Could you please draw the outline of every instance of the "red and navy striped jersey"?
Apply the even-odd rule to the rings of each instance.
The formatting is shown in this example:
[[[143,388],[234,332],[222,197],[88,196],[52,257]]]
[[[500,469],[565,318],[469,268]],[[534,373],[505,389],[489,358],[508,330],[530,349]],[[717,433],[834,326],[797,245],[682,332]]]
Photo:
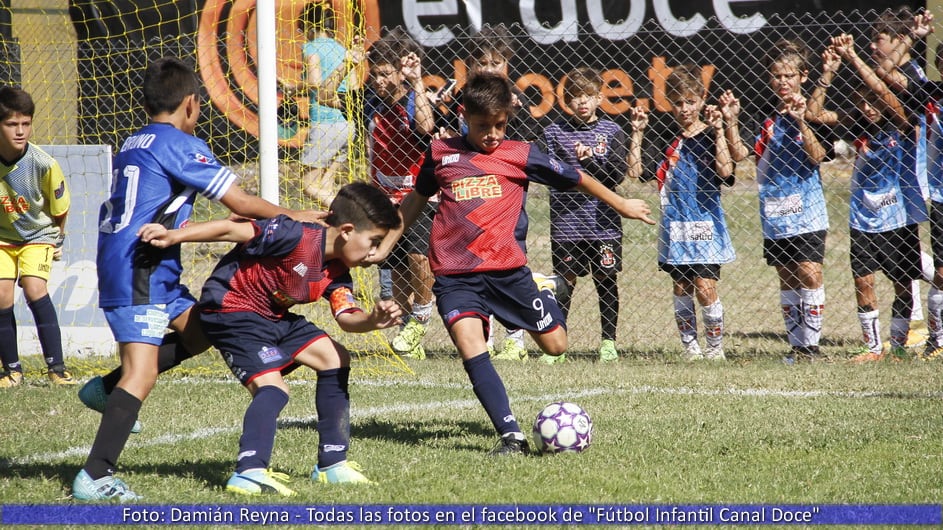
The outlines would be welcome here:
[[[528,184],[532,181],[562,190],[571,189],[580,183],[581,174],[569,165],[545,154],[531,143],[506,140],[492,153],[477,152],[461,137],[433,141],[427,152],[416,183],[416,192],[429,198],[440,192],[440,204],[432,225],[429,256],[431,269],[435,275],[449,275],[473,272],[511,270],[527,264],[525,249],[528,218],[524,209]]]
[[[255,235],[252,239],[237,246],[222,258],[203,288],[200,301],[200,310],[210,312],[229,312],[250,311],[272,320],[281,319],[292,305],[313,302],[330,296],[335,315],[349,311],[359,311],[352,298],[352,280],[348,268],[339,260],[323,261],[326,227],[295,221],[285,216],[278,217],[254,221]],[[335,304],[334,292],[342,294],[350,303]]]

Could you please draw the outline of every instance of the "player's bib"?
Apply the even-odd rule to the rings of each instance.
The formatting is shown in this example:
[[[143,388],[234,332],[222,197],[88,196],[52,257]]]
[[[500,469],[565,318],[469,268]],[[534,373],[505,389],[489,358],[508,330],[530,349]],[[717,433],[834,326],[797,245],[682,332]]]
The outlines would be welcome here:
[[[764,213],[767,218],[775,218],[803,214],[803,205],[801,195],[797,194],[793,194],[785,197],[767,197],[764,203]]]
[[[883,208],[897,205],[900,202],[898,196],[895,190],[884,193],[870,193],[866,191],[863,193],[862,202],[870,211],[878,211]]]
[[[712,241],[714,238],[714,229],[712,221],[691,221],[687,222],[671,222],[669,226],[669,236],[671,241],[681,242]]]

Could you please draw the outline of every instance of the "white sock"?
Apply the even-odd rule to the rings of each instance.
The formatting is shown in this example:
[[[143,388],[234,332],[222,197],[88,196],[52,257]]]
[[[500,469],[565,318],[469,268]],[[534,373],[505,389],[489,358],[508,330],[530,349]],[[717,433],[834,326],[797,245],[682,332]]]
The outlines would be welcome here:
[[[801,300],[799,292],[794,290],[782,290],[780,293],[780,300],[788,341],[791,346],[797,347],[805,345],[802,313],[801,308]]]
[[[704,323],[707,347],[720,348],[723,340],[724,326],[724,316],[722,302],[718,299],[715,303],[702,308],[702,316]]]
[[[890,344],[892,348],[899,347],[905,347],[907,342],[911,320],[906,318],[892,317],[890,331]]]
[[[687,295],[677,296],[674,296],[674,310],[675,318],[682,342],[686,344],[697,340],[697,329],[696,316],[693,297]]]
[[[920,292],[920,280],[914,280],[912,283],[912,311],[910,321],[923,321],[923,310]]]
[[[883,348],[881,342],[880,334],[879,311],[875,310],[867,312],[858,312],[858,318],[862,331],[863,339],[869,350],[873,353],[881,353]]]
[[[800,288],[799,293],[801,303],[803,331],[803,341],[802,346],[818,346],[820,341],[821,336],[825,299],[825,291],[823,286],[815,289],[808,289]]]

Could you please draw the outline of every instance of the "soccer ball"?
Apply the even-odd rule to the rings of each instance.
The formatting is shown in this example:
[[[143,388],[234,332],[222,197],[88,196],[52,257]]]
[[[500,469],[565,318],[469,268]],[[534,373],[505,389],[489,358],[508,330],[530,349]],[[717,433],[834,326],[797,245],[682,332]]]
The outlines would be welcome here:
[[[533,432],[536,449],[544,453],[580,452],[588,448],[592,440],[592,421],[588,413],[579,406],[573,403],[560,401],[549,404],[537,415],[533,427]]]

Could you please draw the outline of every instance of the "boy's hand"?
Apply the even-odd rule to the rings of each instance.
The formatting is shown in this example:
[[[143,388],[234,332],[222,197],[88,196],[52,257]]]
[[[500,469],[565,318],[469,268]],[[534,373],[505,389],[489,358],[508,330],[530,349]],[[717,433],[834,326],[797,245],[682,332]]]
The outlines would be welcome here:
[[[399,304],[392,300],[380,300],[375,305],[369,317],[369,319],[376,329],[385,329],[400,324],[403,312]]]
[[[707,125],[716,130],[722,130],[724,123],[724,116],[721,110],[715,105],[706,105],[704,108],[704,120]]]
[[[167,248],[177,243],[170,238],[170,232],[167,228],[160,224],[154,223],[149,223],[141,227],[137,234],[141,241],[158,248]]]
[[[657,222],[649,216],[651,210],[647,203],[640,199],[636,199],[622,198],[621,203],[615,207],[618,213],[623,217],[631,219],[638,219],[652,226]]]
[[[421,62],[417,54],[412,52],[401,58],[401,71],[406,80],[412,85],[422,78],[421,69]]]
[[[722,113],[723,119],[729,122],[736,121],[741,110],[741,106],[738,98],[734,96],[733,92],[728,89],[722,93],[719,99],[719,108]]]
[[[934,31],[932,23],[933,19],[932,13],[928,12],[923,12],[915,16],[911,30],[911,35],[913,39],[921,39]]]
[[[290,217],[297,221],[310,223],[319,225],[324,227],[328,226],[324,220],[329,215],[330,211],[310,210],[304,210],[300,211],[293,211]]]
[[[834,74],[839,70],[841,63],[841,57],[834,46],[827,46],[823,51],[821,56],[822,60],[822,67],[823,73],[830,73]]]
[[[578,160],[582,160],[593,156],[592,147],[584,145],[580,142],[576,142],[574,148],[575,146],[575,153]]]
[[[853,38],[850,34],[844,33],[831,38],[831,46],[840,57],[846,60],[852,60],[856,55]]]
[[[355,35],[345,55],[345,59],[349,62],[356,65],[364,61],[366,56],[364,38],[362,35]]]
[[[630,123],[633,131],[642,131],[648,126],[649,118],[647,111],[641,106],[630,107]]]
[[[806,98],[800,94],[793,93],[788,99],[784,99],[787,106],[786,110],[788,114],[801,123],[805,121],[806,103]]]

